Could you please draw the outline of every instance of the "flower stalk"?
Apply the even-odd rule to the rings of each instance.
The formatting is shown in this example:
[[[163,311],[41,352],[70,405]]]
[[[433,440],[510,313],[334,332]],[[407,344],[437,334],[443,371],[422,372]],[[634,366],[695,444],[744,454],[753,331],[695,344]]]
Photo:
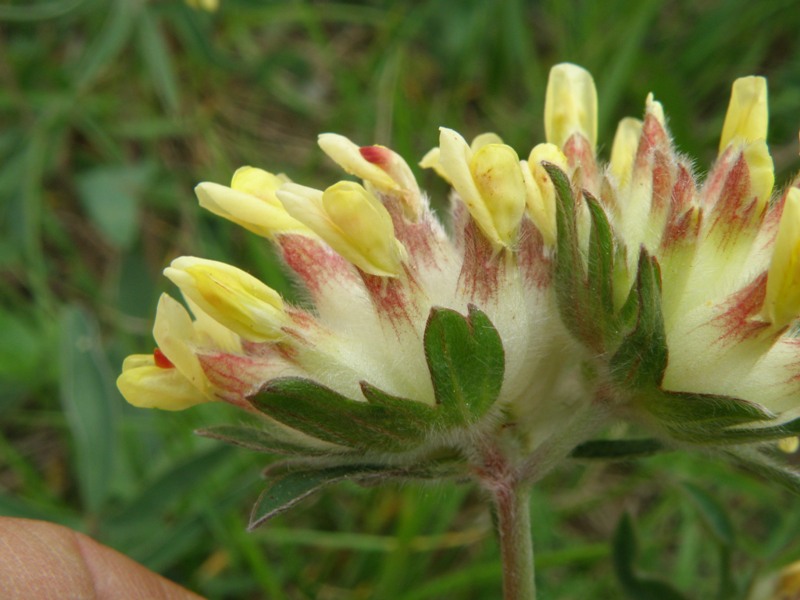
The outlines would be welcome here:
[[[496,526],[503,567],[503,600],[534,600],[536,596],[534,557],[530,518],[530,486],[513,481],[494,487],[491,491],[497,522]]]

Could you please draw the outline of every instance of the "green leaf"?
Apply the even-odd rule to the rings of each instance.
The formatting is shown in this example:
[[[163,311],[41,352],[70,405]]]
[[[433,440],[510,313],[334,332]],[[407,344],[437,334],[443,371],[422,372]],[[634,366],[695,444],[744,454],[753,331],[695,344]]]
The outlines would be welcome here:
[[[669,449],[661,441],[649,438],[641,439],[605,440],[594,440],[582,443],[571,452],[570,457],[577,459],[625,460],[649,456]]]
[[[766,427],[736,428],[729,428],[719,431],[714,431],[713,439],[707,440],[715,445],[756,443],[760,442],[778,440],[788,437],[800,435],[800,418],[798,418],[777,426]],[[764,420],[768,417],[761,418],[757,420]]]
[[[85,311],[76,307],[69,307],[64,310],[60,320],[61,328],[59,348],[60,356],[60,394],[62,406],[71,432],[76,454],[77,473],[82,497],[89,511],[94,512],[99,511],[109,493],[115,464],[118,408],[121,400],[114,386],[111,371],[102,348],[97,324]]]
[[[639,573],[635,564],[638,558],[638,541],[630,514],[625,513],[620,520],[613,538],[613,561],[616,574],[626,596],[632,600],[685,600],[686,597],[670,585],[664,582]]]
[[[177,113],[180,104],[179,87],[167,43],[164,38],[164,34],[155,18],[151,15],[151,11],[145,8],[139,16],[138,36],[139,40],[139,49],[150,74],[154,88],[165,108],[171,113]]]
[[[613,280],[615,247],[611,227],[604,209],[595,197],[584,191],[583,195],[589,209],[592,224],[590,233],[588,255],[588,278],[589,298],[592,303],[597,321],[604,324],[607,332],[614,313]]]
[[[371,405],[390,411],[394,415],[399,419],[403,419],[413,426],[426,430],[430,428],[437,418],[438,412],[435,408],[424,403],[388,394],[363,380],[360,384],[363,395]]]
[[[386,467],[367,465],[345,465],[332,467],[288,473],[274,479],[262,493],[252,509],[248,529],[252,531],[270,519],[286,511],[324,487],[345,480],[364,481],[370,479],[379,479],[385,477]]]
[[[697,509],[706,527],[721,545],[728,547],[733,546],[735,534],[733,525],[723,505],[719,502],[706,491],[690,483],[686,482],[682,486],[690,498]]]
[[[325,455],[337,453],[337,449],[332,446],[328,449],[323,449],[316,447],[292,443],[275,437],[265,430],[253,427],[229,425],[221,425],[201,429],[194,431],[197,435],[221,441],[233,445],[264,453],[288,455]],[[338,452],[347,452],[346,448],[340,448]]]
[[[423,340],[426,357],[433,384],[435,396],[445,425],[457,425],[473,423],[482,417],[497,399],[503,382],[505,362],[502,340],[488,317],[474,306],[469,306],[469,313],[466,318],[454,310],[433,307],[427,322]]]
[[[571,185],[566,174],[553,164],[543,163],[554,185],[556,193],[556,217],[557,235],[554,282],[559,312],[564,324],[575,337],[599,352],[602,348],[602,337],[597,326],[588,309],[590,300],[586,280],[587,276],[581,251],[577,225],[576,204]]]
[[[660,270],[657,262],[643,247],[640,252],[636,282],[630,294],[636,294],[637,306],[637,320],[634,329],[625,337],[611,360],[612,373],[619,384],[634,389],[650,388],[661,384],[668,361],[668,352],[661,303],[661,284]]]
[[[731,435],[736,438],[736,430],[725,430],[728,426],[773,419],[774,415],[759,405],[745,400],[727,396],[657,390],[645,391],[636,399],[639,405],[662,422],[674,436],[688,441],[716,443],[716,440],[724,441],[727,435]]]
[[[272,380],[261,392],[251,398],[257,408],[281,423],[321,440],[361,450],[390,451],[403,451],[412,449],[424,439],[429,428],[420,423],[418,416],[424,413],[404,405],[400,406],[396,403],[361,402],[352,400],[328,388],[310,380],[293,377]],[[415,418],[408,418],[411,413]]]
[[[77,177],[77,184],[81,202],[95,226],[109,242],[121,249],[129,248],[135,240],[139,229],[139,218],[138,207],[146,185],[152,174],[152,168],[144,163],[135,165],[103,166],[84,172]]]

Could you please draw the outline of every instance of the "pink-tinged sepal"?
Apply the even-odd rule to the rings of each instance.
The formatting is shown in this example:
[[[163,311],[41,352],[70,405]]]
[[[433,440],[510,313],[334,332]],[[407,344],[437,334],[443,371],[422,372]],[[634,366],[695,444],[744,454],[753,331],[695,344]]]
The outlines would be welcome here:
[[[708,189],[704,188],[702,195],[703,203],[710,208],[709,215],[709,232],[713,233],[723,246],[736,241],[739,236],[744,233],[754,234],[763,215],[763,206],[751,190],[751,180],[748,165],[742,152],[736,152],[730,147],[712,173]]]
[[[599,195],[599,173],[594,150],[590,142],[580,133],[574,133],[568,139],[564,145],[563,152],[567,159],[570,172],[575,174],[576,179],[574,183],[577,187],[586,189],[591,193],[595,195]]]
[[[396,198],[386,197],[384,204],[392,219],[396,236],[406,249],[408,256],[408,263],[412,269],[425,271],[430,270],[442,272],[451,266],[453,256],[455,251],[452,243],[439,222],[426,206],[421,211],[416,222],[408,219],[402,209],[401,203]]]
[[[256,392],[263,384],[268,379],[291,373],[295,370],[274,351],[267,356],[258,356],[238,355],[214,351],[198,352],[198,358],[207,378],[216,389],[216,393],[219,398],[227,402],[242,408],[251,409],[250,403],[247,398]]]
[[[670,138],[659,115],[649,110],[643,122],[641,135],[639,141],[636,153],[635,164],[637,165],[646,163],[650,156],[658,152],[667,153],[671,153],[672,151]]]
[[[542,234],[530,219],[526,218],[521,222],[519,239],[516,251],[519,269],[522,274],[527,286],[541,290],[551,286],[553,275],[553,250],[545,245]]]
[[[390,323],[395,330],[413,328],[415,322],[419,316],[419,307],[416,300],[419,295],[419,289],[412,273],[406,270],[403,276],[395,278],[388,278],[362,273],[363,282],[371,300],[376,313],[382,321]]]
[[[670,219],[666,223],[661,241],[660,253],[667,254],[679,248],[691,248],[697,241],[702,228],[703,218],[703,212],[701,208],[697,207],[690,207],[682,213],[674,213],[670,215]]]
[[[770,323],[758,317],[762,310],[766,293],[767,275],[766,271],[753,279],[750,283],[727,299],[721,306],[723,312],[711,322],[722,330],[717,341],[723,344],[730,344],[758,338],[761,334],[769,329]],[[775,333],[773,330],[770,337],[774,337]]]
[[[675,247],[687,247],[695,243],[701,227],[703,213],[695,204],[694,200],[697,193],[695,181],[688,166],[678,162],[670,194],[668,215],[660,243],[662,253],[667,253]]]
[[[482,305],[492,303],[496,300],[499,287],[505,271],[505,254],[496,252],[489,240],[484,236],[474,221],[470,220],[463,229],[463,262],[458,281],[459,293],[469,301]]]
[[[285,262],[294,272],[312,296],[315,303],[329,290],[338,290],[351,289],[360,287],[358,274],[351,264],[325,244],[318,239],[300,235],[285,234],[277,236],[278,244]]]

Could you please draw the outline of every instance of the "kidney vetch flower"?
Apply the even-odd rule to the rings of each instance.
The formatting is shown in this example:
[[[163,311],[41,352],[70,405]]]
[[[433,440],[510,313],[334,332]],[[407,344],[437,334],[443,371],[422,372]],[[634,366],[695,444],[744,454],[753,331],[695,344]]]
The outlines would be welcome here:
[[[590,73],[570,63],[551,70],[545,101],[545,138],[522,159],[495,134],[481,134],[469,143],[453,129],[441,128],[438,145],[421,160],[452,185],[450,227],[446,230],[431,209],[406,161],[384,146],[361,146],[331,132],[319,136],[320,149],[358,181],[342,180],[321,191],[251,166],[237,170],[229,186],[203,182],[195,189],[202,207],[271,240],[305,292],[308,302],[294,306],[253,275],[227,264],[195,257],[176,258],[164,273],[181,291],[187,307],[166,295],[160,299],[154,329],[156,352],[127,358],[117,384],[127,400],[137,406],[177,410],[208,401],[230,402],[259,417],[253,426],[219,426],[204,433],[252,448],[296,457],[292,473],[278,473],[277,486],[304,465],[310,489],[343,478],[467,476],[479,482],[496,501],[502,547],[515,544],[526,518],[511,500],[565,457],[615,455],[677,445],[716,448],[792,483],[795,477],[770,456],[776,442],[788,443],[800,430],[800,343],[793,333],[800,313],[800,182],[775,190],[773,164],[766,142],[768,117],[766,80],[747,76],[734,83],[715,164],[700,182],[690,160],[675,150],[660,102],[648,96],[643,120],[625,117],[618,126],[607,164],[597,159],[597,95]],[[588,440],[602,427],[616,419],[631,420],[652,431],[654,440],[594,443]],[[276,504],[267,493],[253,511],[253,527],[294,502]],[[529,597],[532,584],[506,574],[507,597]]]

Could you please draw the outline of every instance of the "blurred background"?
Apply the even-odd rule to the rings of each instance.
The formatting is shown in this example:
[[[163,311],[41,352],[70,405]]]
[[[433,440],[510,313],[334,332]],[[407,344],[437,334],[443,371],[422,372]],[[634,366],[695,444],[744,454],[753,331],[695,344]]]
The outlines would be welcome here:
[[[437,142],[439,125],[456,128],[467,137],[495,130],[523,156],[543,137],[542,110],[548,69],[557,62],[575,61],[594,73],[600,97],[600,153],[607,157],[617,120],[628,115],[641,116],[648,91],[663,103],[677,145],[704,172],[713,161],[733,79],[756,73],[770,78],[770,143],[781,186],[797,171],[800,112],[800,14],[795,1],[628,0],[587,1],[453,0],[350,2],[220,0],[217,10],[209,0],[22,0],[0,5],[0,514],[46,519],[79,529],[209,598],[346,599],[498,598],[501,567],[489,516],[474,489],[445,485],[367,489],[341,484],[250,535],[244,531],[250,505],[260,492],[259,470],[271,460],[194,436],[193,430],[207,424],[240,421],[243,416],[223,406],[202,406],[180,414],[138,410],[126,405],[113,385],[124,355],[153,348],[150,331],[158,294],[171,289],[159,271],[181,253],[223,260],[250,270],[290,298],[294,290],[264,240],[199,210],[191,188],[203,179],[227,184],[234,169],[246,163],[283,173],[307,185],[326,187],[341,176],[315,145],[317,133],[334,130],[361,144],[388,144],[414,164]],[[685,598],[742,598],[752,577],[800,559],[800,505],[789,493],[702,455],[674,453],[633,463],[568,465],[537,486],[532,505],[541,598],[623,598],[627,570],[665,574]],[[433,174],[416,169],[421,183],[443,208],[447,189]],[[633,515],[640,545],[618,523],[626,511]]]

